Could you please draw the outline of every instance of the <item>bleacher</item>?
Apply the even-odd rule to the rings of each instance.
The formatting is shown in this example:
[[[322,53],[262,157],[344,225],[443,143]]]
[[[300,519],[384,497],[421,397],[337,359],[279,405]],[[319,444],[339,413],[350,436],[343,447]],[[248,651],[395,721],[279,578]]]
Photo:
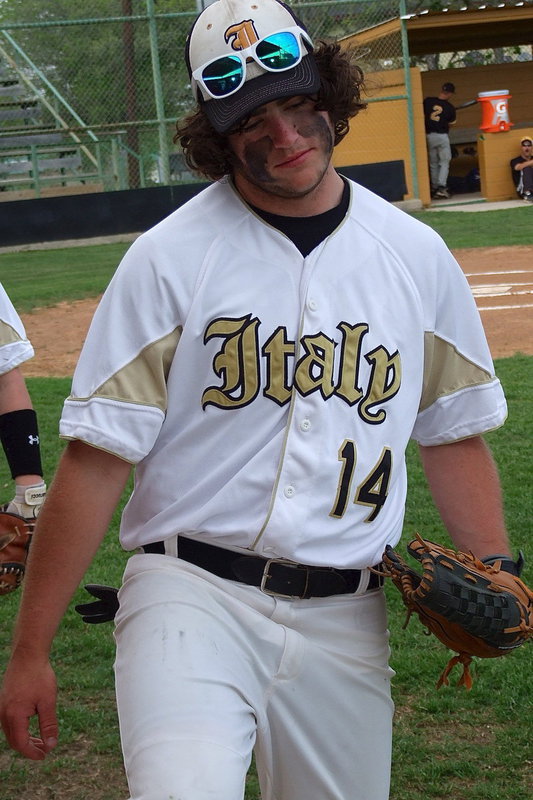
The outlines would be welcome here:
[[[83,187],[88,183],[96,184],[91,190],[101,190],[101,177],[95,164],[84,156],[84,145],[59,128],[55,130],[43,113],[43,107],[38,98],[28,96],[28,92],[16,76],[0,67],[0,200],[14,199],[13,191],[20,197],[62,193],[74,184]]]

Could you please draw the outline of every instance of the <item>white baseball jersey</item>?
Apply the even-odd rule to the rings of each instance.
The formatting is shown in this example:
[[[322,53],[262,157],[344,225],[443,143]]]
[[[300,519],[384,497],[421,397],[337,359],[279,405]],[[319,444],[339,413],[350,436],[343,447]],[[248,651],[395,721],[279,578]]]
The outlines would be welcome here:
[[[0,375],[10,371],[34,356],[34,350],[28,339],[22,322],[0,282]]]
[[[425,445],[447,443],[493,429],[505,421],[506,405],[469,287],[459,266],[436,232],[352,182],[350,208],[341,225],[304,259],[290,239],[255,215],[226,180],[208,188],[142,236],[129,248],[97,310],[74,376],[71,396],[66,400],[60,426],[61,436],[82,440],[136,464],[135,488],[123,515],[120,540],[127,550],[181,533],[231,549],[248,548],[265,557],[283,557],[307,564],[362,568],[378,562],[387,543],[394,545],[401,536],[407,485],[404,452],[410,437]]]

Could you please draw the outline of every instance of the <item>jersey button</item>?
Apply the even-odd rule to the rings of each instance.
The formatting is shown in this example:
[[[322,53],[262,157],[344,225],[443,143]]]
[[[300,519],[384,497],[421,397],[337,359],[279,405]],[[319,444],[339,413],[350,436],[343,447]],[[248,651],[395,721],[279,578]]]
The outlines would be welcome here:
[[[307,419],[302,420],[300,424],[300,427],[303,432],[310,430],[311,426],[311,422],[310,420],[306,418]]]
[[[307,304],[309,310],[312,311],[316,311],[318,306],[316,301],[312,299],[310,299]]]
[[[284,492],[285,497],[289,499],[293,497],[294,496],[296,492],[295,488],[291,485],[289,485],[285,487]]]

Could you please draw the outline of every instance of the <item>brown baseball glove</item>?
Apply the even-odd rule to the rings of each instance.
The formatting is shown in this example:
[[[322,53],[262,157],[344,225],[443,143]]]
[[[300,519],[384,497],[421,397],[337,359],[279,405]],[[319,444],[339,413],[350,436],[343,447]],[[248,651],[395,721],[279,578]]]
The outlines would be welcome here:
[[[410,568],[391,547],[387,547],[383,557],[384,574],[392,579],[401,594],[408,611],[405,628],[412,613],[416,612],[424,626],[457,655],[451,658],[437,682],[437,688],[444,684],[448,686],[448,674],[457,663],[463,664],[463,672],[457,684],[471,689],[472,680],[469,667],[473,657],[489,658],[502,656],[521,645],[533,635],[533,593],[518,576],[519,569],[508,571],[502,568],[502,562],[509,561],[514,567],[514,562],[504,556],[486,560],[494,563],[485,563],[471,554],[454,550],[426,540],[418,535],[407,546],[408,551],[422,566],[422,575]]]
[[[17,589],[23,579],[30,541],[33,530],[33,524],[29,523],[22,517],[16,514],[0,511],[0,595],[7,594]]]

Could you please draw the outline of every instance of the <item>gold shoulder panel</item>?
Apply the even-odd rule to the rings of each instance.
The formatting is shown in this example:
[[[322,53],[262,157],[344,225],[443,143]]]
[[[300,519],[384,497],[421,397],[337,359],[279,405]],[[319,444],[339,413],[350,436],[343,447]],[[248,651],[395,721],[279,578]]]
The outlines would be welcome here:
[[[152,343],[142,350],[138,355],[98,388],[92,396],[146,405],[153,406],[165,411],[167,406],[167,394],[166,383],[169,371],[181,333],[182,327],[178,327],[164,337]]]
[[[21,337],[13,327],[3,320],[0,320],[0,346],[22,341]]]
[[[424,380],[420,408],[421,412],[430,406],[439,398],[453,393],[463,388],[479,385],[491,382],[494,376],[486,370],[470,361],[452,345],[437,336],[432,332],[425,333]]]

